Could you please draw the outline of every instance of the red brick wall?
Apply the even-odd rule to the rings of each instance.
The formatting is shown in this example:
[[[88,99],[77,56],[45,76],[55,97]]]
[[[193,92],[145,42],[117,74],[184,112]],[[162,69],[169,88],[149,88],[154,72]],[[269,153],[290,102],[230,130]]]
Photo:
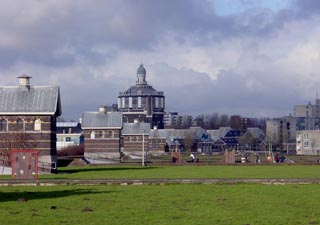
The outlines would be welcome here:
[[[120,130],[118,129],[87,129],[83,131],[84,137],[84,142],[85,152],[89,153],[93,153],[104,152],[104,153],[109,152],[119,152],[120,150]],[[91,140],[91,132],[94,131],[95,133],[95,138]],[[109,130],[113,132],[113,137],[108,137]],[[102,130],[104,133],[104,138],[99,135]]]

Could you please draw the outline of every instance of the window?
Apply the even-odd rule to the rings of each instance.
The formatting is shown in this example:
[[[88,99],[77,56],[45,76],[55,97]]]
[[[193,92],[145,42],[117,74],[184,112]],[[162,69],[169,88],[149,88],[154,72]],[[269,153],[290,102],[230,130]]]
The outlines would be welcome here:
[[[62,137],[58,137],[57,140],[59,142],[64,142],[64,138]]]
[[[104,131],[99,131],[99,138],[105,138],[105,134]]]
[[[17,130],[20,131],[24,131],[25,129],[25,124],[23,119],[18,119],[17,122]]]
[[[309,147],[309,142],[307,141],[304,142],[304,147]]]
[[[304,133],[303,136],[304,139],[308,139],[308,133]]]
[[[90,138],[93,139],[95,139],[95,132],[93,130],[90,134]]]
[[[7,132],[8,130],[8,121],[6,119],[2,119],[0,125],[0,131],[3,132]]]
[[[107,136],[107,138],[114,138],[114,136],[113,131],[108,131]]]
[[[65,141],[66,139],[66,142],[71,142],[71,137],[66,137]]]
[[[34,121],[34,130],[37,131],[41,131],[41,121],[42,120],[38,119]]]
[[[131,139],[132,142],[136,142],[137,141],[137,137],[136,136],[132,136]]]

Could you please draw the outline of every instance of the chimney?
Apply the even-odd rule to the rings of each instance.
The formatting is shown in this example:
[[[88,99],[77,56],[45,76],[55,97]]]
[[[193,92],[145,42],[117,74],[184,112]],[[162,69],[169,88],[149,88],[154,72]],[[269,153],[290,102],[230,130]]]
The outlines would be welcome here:
[[[24,74],[25,75],[22,75],[16,78],[20,79],[19,80],[19,86],[21,87],[25,87],[29,89],[30,89],[30,78],[33,78],[29,76]]]
[[[106,106],[102,105],[104,106],[100,106],[99,108],[99,112],[106,112]]]

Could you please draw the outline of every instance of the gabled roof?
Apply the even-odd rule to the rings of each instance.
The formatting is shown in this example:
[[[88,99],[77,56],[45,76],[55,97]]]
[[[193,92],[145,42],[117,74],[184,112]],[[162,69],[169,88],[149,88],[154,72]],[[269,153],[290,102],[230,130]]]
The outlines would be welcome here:
[[[82,128],[84,129],[113,128],[119,128],[119,130],[122,126],[122,113],[118,112],[84,112],[82,116]]]
[[[262,140],[264,137],[265,136],[263,131],[259,128],[255,127],[251,128],[247,128],[247,131],[251,134],[254,139],[257,139]]]
[[[223,143],[227,145],[236,145],[240,143],[235,139],[237,138],[220,138],[213,144],[218,145],[219,145]]]
[[[81,125],[79,122],[57,122],[57,132],[58,134],[65,133],[80,133],[82,132]]]
[[[60,92],[58,86],[33,86],[29,87],[15,86],[4,86],[0,88],[0,114],[4,115],[17,114],[30,114],[55,115],[60,116],[62,112],[61,111]]]
[[[142,123],[124,123],[123,125],[122,134],[125,135],[144,135],[142,134],[149,135],[150,133],[150,123],[146,123],[140,122]]]
[[[213,130],[207,130],[208,135],[209,134],[212,141],[215,141],[222,137],[223,137],[232,129],[229,127],[220,127],[219,129]]]
[[[246,132],[247,131],[239,130],[230,130],[226,133],[225,137],[236,137],[243,136]]]

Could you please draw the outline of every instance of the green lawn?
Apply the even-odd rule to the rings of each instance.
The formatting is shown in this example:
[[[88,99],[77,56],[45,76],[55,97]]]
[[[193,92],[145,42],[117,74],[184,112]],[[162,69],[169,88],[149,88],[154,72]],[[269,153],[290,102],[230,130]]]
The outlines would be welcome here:
[[[17,224],[30,225],[39,224],[98,225],[110,224],[114,225],[121,224],[156,224],[184,224],[248,224],[252,225],[257,224],[320,224],[320,190],[319,185],[279,185],[245,184],[222,185],[216,184],[174,184],[170,185],[118,186],[78,186],[0,187],[0,225]]]
[[[77,167],[69,167],[59,168],[60,174],[41,175],[40,179],[52,178],[57,179],[59,178],[64,179],[122,179],[129,179],[174,178],[254,178],[320,178],[320,165],[289,165],[249,166],[198,166],[195,164],[191,166],[161,166],[157,167],[149,166],[151,167],[131,166],[107,166],[99,167],[95,166]]]

